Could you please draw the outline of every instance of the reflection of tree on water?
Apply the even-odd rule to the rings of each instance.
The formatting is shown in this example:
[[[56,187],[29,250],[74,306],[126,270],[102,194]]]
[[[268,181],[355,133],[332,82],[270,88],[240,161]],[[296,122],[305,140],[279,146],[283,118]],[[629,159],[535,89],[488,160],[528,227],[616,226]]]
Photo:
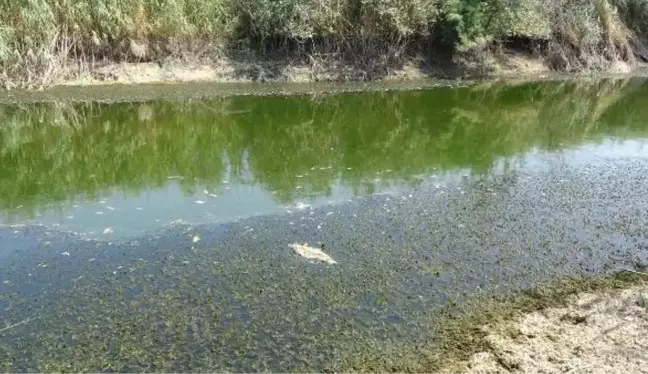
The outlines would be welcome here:
[[[468,168],[477,173],[488,173],[498,159],[527,152],[531,147],[554,149],[610,135],[622,137],[644,136],[646,132],[643,121],[645,83],[638,81],[620,81],[607,80],[579,84],[563,83],[528,84],[508,86],[490,84],[468,88],[444,88],[428,91],[344,94],[314,98],[300,97],[248,97],[219,99],[211,101],[155,102],[132,104],[44,104],[0,107],[0,206],[5,208],[23,205],[28,207],[66,199],[82,193],[91,197],[108,188],[118,188],[130,193],[167,184],[169,175],[183,175],[182,186],[189,193],[201,188],[223,189],[222,180],[259,184],[276,193],[277,200],[288,201],[302,194],[327,195],[338,181],[360,194],[371,193],[378,183],[421,183],[415,176],[429,172]]]

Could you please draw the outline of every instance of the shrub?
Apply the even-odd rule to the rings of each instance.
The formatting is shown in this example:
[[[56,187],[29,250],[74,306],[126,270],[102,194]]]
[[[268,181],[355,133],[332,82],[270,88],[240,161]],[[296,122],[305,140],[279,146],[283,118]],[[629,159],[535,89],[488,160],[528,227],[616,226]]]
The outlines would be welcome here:
[[[470,48],[519,36],[550,41],[550,56],[556,67],[569,69],[596,66],[618,59],[633,59],[628,41],[642,36],[648,31],[648,0],[0,0],[0,85],[11,78],[20,77],[26,85],[47,83],[59,67],[68,63],[69,55],[78,64],[99,58],[121,59],[141,55],[133,52],[133,46],[140,45],[145,53],[149,45],[172,44],[191,49],[195,40],[235,42],[254,41],[256,46],[278,48],[276,41],[324,43],[336,50],[342,46],[359,58],[364,54],[386,53],[424,39],[459,48]],[[173,49],[162,49],[162,53],[172,53]]]

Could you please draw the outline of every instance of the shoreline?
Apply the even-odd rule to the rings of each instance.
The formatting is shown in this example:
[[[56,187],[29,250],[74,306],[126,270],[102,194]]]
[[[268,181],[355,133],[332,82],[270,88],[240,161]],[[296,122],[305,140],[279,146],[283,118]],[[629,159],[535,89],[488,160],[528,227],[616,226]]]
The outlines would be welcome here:
[[[648,63],[638,62],[632,65],[618,61],[605,70],[565,72],[551,70],[542,57],[514,51],[507,51],[496,55],[490,54],[486,62],[481,62],[469,69],[464,68],[474,62],[466,61],[449,68],[429,65],[417,65],[415,59],[406,60],[399,68],[389,69],[378,75],[368,74],[368,69],[337,64],[342,62],[335,62],[322,74],[316,72],[314,67],[291,62],[289,58],[274,60],[236,60],[224,59],[207,62],[183,62],[173,58],[162,64],[147,62],[108,62],[80,72],[69,72],[62,74],[71,78],[58,79],[48,86],[21,88],[9,86],[0,90],[0,104],[58,101],[106,102],[145,101],[160,99],[207,99],[217,97],[257,95],[304,95],[367,91],[426,89],[442,86],[471,85],[494,81],[512,83],[552,80],[567,81],[577,79],[631,78],[648,76]]]
[[[430,79],[451,80],[477,79],[487,77],[525,76],[544,75],[554,73],[543,57],[520,51],[508,49],[497,53],[487,53],[483,56],[472,56],[456,57],[450,60],[442,59],[437,61],[418,54],[406,55],[391,63],[374,61],[370,63],[348,61],[342,58],[329,58],[299,57],[288,55],[271,58],[261,56],[235,57],[231,58],[223,56],[213,59],[189,59],[167,58],[154,62],[121,62],[107,61],[71,75],[73,77],[55,82],[53,86],[86,86],[90,85],[172,83],[204,82],[221,83],[273,83],[290,84],[326,82],[331,83],[393,81],[406,81]],[[610,63],[609,72],[627,74],[633,70],[629,64],[621,61]]]
[[[162,81],[143,83],[122,83],[82,85],[60,85],[40,90],[22,89],[0,90],[0,105],[51,103],[85,103],[92,102],[103,103],[146,102],[162,100],[167,101],[202,100],[246,96],[316,96],[363,92],[427,90],[444,87],[465,87],[483,84],[508,84],[515,85],[536,82],[564,82],[601,80],[608,79],[616,80],[641,79],[648,77],[648,66],[643,66],[626,74],[603,72],[581,73],[562,73],[554,72],[538,75],[494,75],[468,78],[446,79],[430,77],[418,79],[384,80],[361,82],[356,81],[336,82],[304,82],[300,83],[272,82],[261,83],[253,82],[185,81]]]
[[[441,330],[440,349],[433,354],[432,366],[442,372],[470,373],[535,372],[596,372],[603,368],[607,371],[620,372],[639,370],[648,362],[648,357],[642,357],[635,354],[642,352],[646,338],[640,334],[648,323],[648,273],[621,271],[614,274],[590,278],[561,279],[504,297],[476,296],[466,308],[466,314],[457,318],[450,317]],[[628,359],[634,353],[636,358]]]
[[[43,0],[33,4],[7,3],[0,6],[3,31],[0,35],[0,87],[40,89],[64,84],[95,85],[101,82],[139,83],[191,81],[300,83],[322,81],[372,81],[386,79],[460,78],[515,74],[540,74],[547,71],[606,71],[628,74],[637,60],[648,62],[648,51],[645,45],[647,10],[635,4],[617,0],[587,0],[582,4],[534,0],[512,3],[501,0],[481,4],[466,0],[432,2],[423,0],[408,2],[388,1],[370,2],[350,0],[301,3],[297,0],[255,2],[251,3],[229,0],[189,2],[178,0],[163,2],[148,0],[115,4],[101,0],[70,3]]]

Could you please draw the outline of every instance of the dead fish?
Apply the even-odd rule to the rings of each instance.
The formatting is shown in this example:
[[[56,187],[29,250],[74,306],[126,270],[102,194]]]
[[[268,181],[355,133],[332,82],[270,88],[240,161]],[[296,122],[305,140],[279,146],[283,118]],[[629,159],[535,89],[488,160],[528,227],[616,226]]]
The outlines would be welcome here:
[[[311,205],[310,204],[306,204],[302,202],[298,202],[296,205],[296,207],[298,210],[302,210],[311,207]]]
[[[302,244],[295,243],[293,244],[289,244],[289,247],[293,249],[297,254],[309,260],[314,261],[325,263],[330,265],[338,263],[334,259],[320,249],[310,246],[306,243]]]
[[[222,114],[231,116],[232,115],[241,115],[250,113],[253,110],[247,109],[242,109],[240,110],[226,110],[222,112],[224,113]]]

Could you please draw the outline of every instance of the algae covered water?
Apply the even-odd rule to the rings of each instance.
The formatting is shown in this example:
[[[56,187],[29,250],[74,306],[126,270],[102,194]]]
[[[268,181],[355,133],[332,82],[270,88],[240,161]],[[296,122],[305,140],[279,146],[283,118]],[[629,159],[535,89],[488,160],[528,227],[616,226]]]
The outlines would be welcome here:
[[[181,98],[114,103],[88,102],[13,103],[0,106],[0,366],[3,370],[78,371],[212,371],[415,370],[426,366],[425,349],[433,347],[440,311],[476,293],[499,293],[519,290],[557,277],[594,275],[648,265],[648,196],[644,192],[648,184],[648,82],[637,79],[482,85],[398,91],[253,97]],[[290,245],[306,242],[331,256],[335,263],[315,263],[296,255]]]

